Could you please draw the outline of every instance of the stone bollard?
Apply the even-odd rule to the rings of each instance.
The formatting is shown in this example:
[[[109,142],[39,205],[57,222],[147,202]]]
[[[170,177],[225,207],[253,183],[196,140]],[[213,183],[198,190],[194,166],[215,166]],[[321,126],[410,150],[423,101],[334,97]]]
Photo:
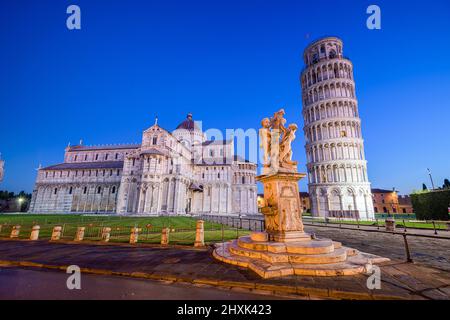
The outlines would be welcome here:
[[[105,227],[102,229],[102,233],[101,237],[103,242],[109,242],[110,238],[110,236],[111,228],[109,227]]]
[[[40,227],[39,225],[34,225],[32,228],[31,234],[30,236],[30,240],[34,240],[32,241],[38,240],[39,237]]]
[[[138,236],[142,229],[141,228],[133,227],[131,230],[130,236],[130,240],[129,243],[132,244],[136,244],[138,241]]]
[[[161,240],[161,245],[168,245],[169,243],[169,237],[170,229],[168,228],[164,228],[162,229]]]
[[[20,231],[21,227],[20,225],[13,226],[13,229],[11,231],[10,238],[18,238],[19,236]]]
[[[74,241],[82,241],[84,237],[85,229],[85,227],[78,227],[77,230]]]
[[[60,240],[62,232],[62,227],[60,226],[55,226],[52,231],[51,240],[51,241],[55,241]]]
[[[204,242],[204,221],[202,220],[198,220],[196,224],[196,236],[194,244],[194,247],[201,247],[205,245]]]
[[[396,227],[395,220],[394,218],[387,218],[385,221],[385,227],[386,231],[391,232],[395,232]]]

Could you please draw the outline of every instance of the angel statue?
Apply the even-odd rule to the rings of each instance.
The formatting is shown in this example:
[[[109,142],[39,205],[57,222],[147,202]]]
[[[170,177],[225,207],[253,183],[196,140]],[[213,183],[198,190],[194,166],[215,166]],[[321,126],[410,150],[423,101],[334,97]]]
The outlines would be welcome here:
[[[278,111],[270,118],[264,118],[261,122],[262,127],[259,131],[260,142],[260,146],[263,150],[263,174],[267,174],[271,172],[277,172],[281,168],[290,171],[296,171],[297,162],[292,161],[292,149],[291,145],[294,139],[296,138],[295,133],[298,128],[296,124],[290,124],[287,128],[285,127],[286,121],[284,117],[285,112],[283,108]]]
[[[260,145],[260,147],[263,151],[263,167],[268,168],[266,167],[270,167],[269,159],[270,149],[270,141],[271,137],[270,126],[270,122],[269,118],[264,118],[261,122],[262,127],[259,131]]]
[[[296,139],[295,133],[298,128],[296,124],[290,124],[287,129],[285,134],[283,135],[280,147],[280,166],[287,169],[295,169],[298,163],[297,161],[292,161],[292,145],[291,147],[292,141]]]

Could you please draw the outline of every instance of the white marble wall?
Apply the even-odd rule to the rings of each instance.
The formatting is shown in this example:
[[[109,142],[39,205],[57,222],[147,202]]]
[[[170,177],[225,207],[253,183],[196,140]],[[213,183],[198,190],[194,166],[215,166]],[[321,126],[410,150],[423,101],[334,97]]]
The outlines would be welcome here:
[[[207,143],[201,132],[193,132],[180,131],[175,135],[156,125],[144,131],[141,145],[134,145],[111,147],[92,147],[78,146],[66,148],[65,164],[99,167],[109,164],[115,166],[119,163],[121,168],[107,169],[100,168],[78,169],[57,169],[49,167],[39,170],[30,210],[32,212],[53,213],[84,212],[116,212],[120,214],[162,214],[211,213],[216,214],[247,213],[257,213],[256,184],[255,180],[256,164],[234,160],[232,141]],[[198,153],[202,158],[199,164],[194,162],[194,152]],[[195,142],[195,146],[184,143],[191,140]],[[203,162],[207,158],[212,162]]]

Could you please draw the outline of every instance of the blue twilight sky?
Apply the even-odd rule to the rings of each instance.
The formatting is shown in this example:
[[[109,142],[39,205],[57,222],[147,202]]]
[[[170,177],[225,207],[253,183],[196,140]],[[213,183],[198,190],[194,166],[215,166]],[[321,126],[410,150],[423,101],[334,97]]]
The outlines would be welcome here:
[[[140,142],[142,131],[153,123],[155,114],[159,116],[160,125],[172,131],[189,111],[203,121],[204,128],[258,128],[261,117],[269,115],[281,107],[285,107],[288,121],[302,124],[299,73],[303,66],[302,53],[308,42],[326,35],[335,35],[344,39],[344,54],[353,61],[370,179],[373,187],[386,188],[396,187],[404,194],[420,188],[423,181],[430,186],[426,168],[432,169],[436,184],[442,184],[443,178],[450,178],[450,58],[450,4],[449,0],[407,1],[278,1],[185,0],[181,1],[121,0],[2,0],[0,7],[0,151],[5,162],[5,177],[0,189],[32,191],[37,166],[62,162],[64,150],[68,143],[76,144],[82,138],[86,144]],[[82,14],[82,30],[70,32],[66,27],[66,8],[71,4],[80,5]],[[378,4],[382,11],[382,31],[371,31],[366,28],[366,8],[371,4]],[[299,129],[294,156],[301,162],[300,171],[306,171],[303,133]],[[304,181],[300,189],[307,190]]]

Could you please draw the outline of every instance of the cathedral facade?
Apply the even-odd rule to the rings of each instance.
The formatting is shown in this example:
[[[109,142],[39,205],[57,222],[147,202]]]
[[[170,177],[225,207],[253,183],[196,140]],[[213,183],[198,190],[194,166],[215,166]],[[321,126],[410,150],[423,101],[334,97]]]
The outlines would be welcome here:
[[[76,145],[66,147],[64,161],[65,162],[39,169],[30,207],[31,213],[106,213],[129,214],[257,214],[257,189],[255,180],[257,165],[235,155],[233,140],[207,140],[205,134],[193,119],[190,113],[187,117],[172,133],[155,124],[143,132],[142,144],[95,146]]]

